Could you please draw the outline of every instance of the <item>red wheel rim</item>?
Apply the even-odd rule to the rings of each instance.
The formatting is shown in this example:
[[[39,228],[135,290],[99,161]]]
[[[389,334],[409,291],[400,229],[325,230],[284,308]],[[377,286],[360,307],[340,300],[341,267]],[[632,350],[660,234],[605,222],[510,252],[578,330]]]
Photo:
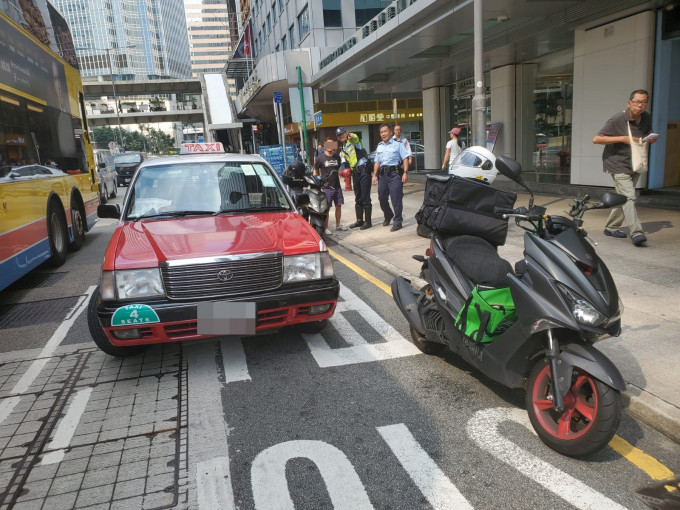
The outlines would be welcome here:
[[[598,396],[594,380],[588,375],[574,368],[571,387],[564,397],[564,409],[561,414],[554,410],[552,396],[552,382],[550,366],[546,365],[540,372],[532,389],[532,398],[534,413],[541,427],[552,436],[560,440],[575,440],[587,433],[596,418],[598,406]]]

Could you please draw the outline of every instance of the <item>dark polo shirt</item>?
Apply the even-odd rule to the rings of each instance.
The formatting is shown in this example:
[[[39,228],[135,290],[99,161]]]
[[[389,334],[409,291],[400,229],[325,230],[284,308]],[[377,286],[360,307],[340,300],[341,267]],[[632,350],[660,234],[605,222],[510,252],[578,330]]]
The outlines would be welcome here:
[[[644,137],[652,131],[651,115],[646,111],[641,114],[639,123],[637,123],[630,117],[628,109],[624,111],[616,114],[608,120],[604,126],[597,134],[599,136],[628,136],[628,131],[627,124],[630,123],[631,132],[633,137],[638,138]],[[603,171],[611,173],[632,173],[631,152],[630,144],[626,143],[616,143],[605,145],[603,153]]]

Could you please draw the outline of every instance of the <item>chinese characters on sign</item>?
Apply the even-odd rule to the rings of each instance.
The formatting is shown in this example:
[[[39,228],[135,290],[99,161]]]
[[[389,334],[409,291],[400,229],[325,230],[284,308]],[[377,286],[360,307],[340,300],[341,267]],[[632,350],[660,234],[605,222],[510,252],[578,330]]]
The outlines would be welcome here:
[[[359,123],[369,123],[382,122],[394,119],[394,115],[390,114],[378,113],[364,113],[359,115]],[[418,119],[422,118],[422,113],[399,113],[397,116],[398,119]]]

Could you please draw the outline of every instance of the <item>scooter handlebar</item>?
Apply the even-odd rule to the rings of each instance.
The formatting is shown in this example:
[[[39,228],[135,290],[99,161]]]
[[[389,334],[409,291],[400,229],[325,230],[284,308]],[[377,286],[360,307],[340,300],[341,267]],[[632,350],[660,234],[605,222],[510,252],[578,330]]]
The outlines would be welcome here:
[[[494,208],[494,213],[499,215],[504,214],[515,214],[516,210],[512,208],[499,207],[497,206],[495,207]]]

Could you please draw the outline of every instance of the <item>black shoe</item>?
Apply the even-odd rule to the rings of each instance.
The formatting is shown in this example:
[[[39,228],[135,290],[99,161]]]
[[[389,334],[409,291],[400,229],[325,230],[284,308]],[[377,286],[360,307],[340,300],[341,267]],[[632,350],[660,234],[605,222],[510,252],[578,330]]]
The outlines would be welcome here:
[[[392,229],[391,227],[390,231],[393,232],[400,230],[402,227],[402,225],[401,224],[393,224]]]
[[[643,234],[637,234],[632,237],[632,241],[635,246],[642,246],[646,244],[647,243],[647,239],[645,235]]]
[[[360,228],[360,230],[364,230],[372,227],[372,223],[368,222],[364,222],[364,223]]]
[[[609,230],[605,229],[604,231],[604,235],[613,237],[618,238],[624,238],[628,236],[622,231],[618,229],[614,230]]]
[[[350,230],[351,229],[359,227],[361,227],[364,225],[364,221],[362,220],[357,220],[357,221],[349,225]]]
[[[393,218],[388,218],[390,219],[385,219],[382,224],[384,225],[382,226],[388,226],[390,223],[392,219]]]

